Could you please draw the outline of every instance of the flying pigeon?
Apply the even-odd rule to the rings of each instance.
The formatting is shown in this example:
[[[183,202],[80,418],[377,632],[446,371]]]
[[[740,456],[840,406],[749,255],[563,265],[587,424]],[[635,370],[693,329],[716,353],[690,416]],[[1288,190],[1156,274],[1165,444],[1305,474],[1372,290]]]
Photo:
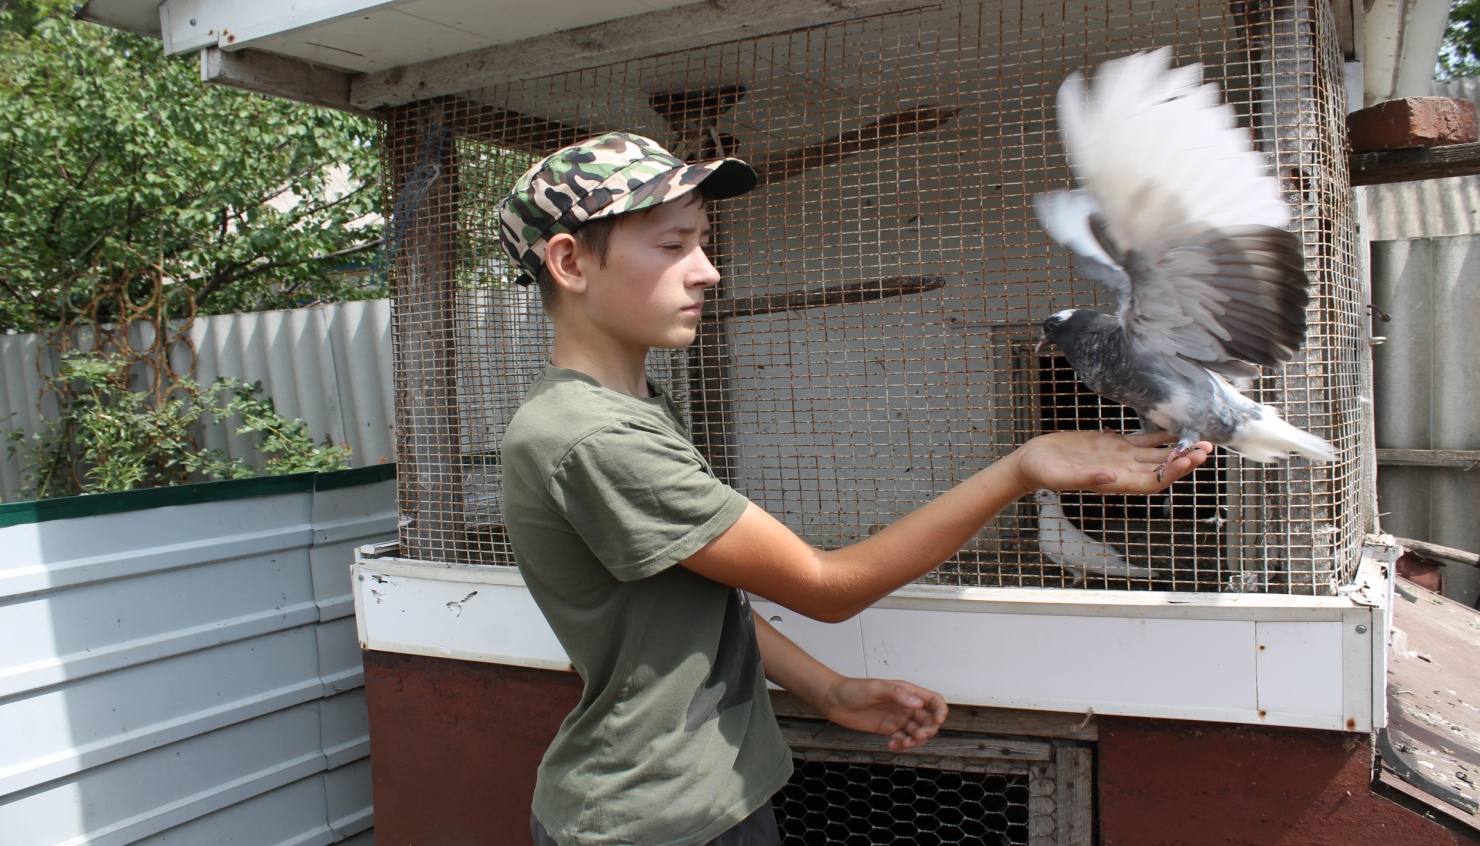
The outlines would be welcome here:
[[[1034,498],[1038,505],[1038,540],[1040,549],[1046,557],[1075,576],[1071,588],[1083,584],[1086,571],[1115,576],[1159,578],[1160,573],[1148,568],[1130,564],[1111,546],[1091,538],[1075,526],[1064,514],[1058,494],[1045,488],[1034,492]]]
[[[1305,340],[1309,284],[1300,239],[1284,229],[1291,218],[1277,182],[1213,84],[1203,84],[1198,64],[1170,68],[1171,50],[1164,48],[1106,62],[1096,74],[1092,91],[1078,72],[1067,77],[1058,94],[1058,119],[1067,159],[1079,188],[1035,197],[1037,214],[1050,237],[1077,253],[1079,268],[1118,299],[1115,317],[1079,307],[1060,311],[1045,320],[1038,348],[1057,343],[1080,379],[1092,392],[1135,409],[1146,429],[1172,430],[1179,437],[1158,474],[1204,439],[1263,463],[1298,453],[1317,463],[1335,459],[1332,444],[1283,421],[1276,409],[1243,396],[1261,366],[1274,367],[1291,359]]]

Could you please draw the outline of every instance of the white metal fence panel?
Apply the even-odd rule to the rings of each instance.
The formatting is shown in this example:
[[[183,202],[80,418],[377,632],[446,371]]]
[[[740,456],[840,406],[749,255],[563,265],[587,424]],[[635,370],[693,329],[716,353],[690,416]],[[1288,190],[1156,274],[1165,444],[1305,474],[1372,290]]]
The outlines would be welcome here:
[[[388,467],[316,476],[290,476],[0,506],[0,643],[0,842],[8,844],[288,844],[369,843],[372,820],[367,718],[349,575],[355,546],[395,537],[394,486]]]
[[[305,420],[314,439],[349,443],[353,449],[352,468],[395,461],[394,447],[389,300],[381,299],[292,310],[198,318],[188,334],[196,353],[195,376],[202,385],[224,376],[262,384],[262,396],[270,397],[279,413]],[[36,335],[0,336],[0,433],[18,428],[35,433],[45,424],[38,403],[42,386],[35,359],[43,351]],[[255,465],[261,462],[253,453],[254,436],[235,435],[226,423],[202,428],[196,435],[202,449],[215,448]],[[19,499],[23,472],[20,456],[10,456],[0,449],[0,500]],[[54,416],[55,406],[43,410]]]
[[[36,432],[44,425],[39,401],[42,382],[36,366],[36,360],[40,347],[40,337],[31,334],[15,335],[0,335],[0,433],[19,429],[29,432]],[[8,449],[0,449],[0,499],[11,499],[22,485],[20,461],[18,457],[10,457]]]

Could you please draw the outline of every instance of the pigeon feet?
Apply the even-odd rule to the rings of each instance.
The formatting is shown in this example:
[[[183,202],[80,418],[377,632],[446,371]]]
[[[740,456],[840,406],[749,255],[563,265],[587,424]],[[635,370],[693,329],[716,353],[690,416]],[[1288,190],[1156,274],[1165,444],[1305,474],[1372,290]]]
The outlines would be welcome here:
[[[1170,449],[1166,458],[1156,470],[1156,474],[1158,481],[1164,481],[1164,475],[1168,467],[1176,460],[1191,453],[1195,448],[1191,446],[1183,446],[1179,445]]]

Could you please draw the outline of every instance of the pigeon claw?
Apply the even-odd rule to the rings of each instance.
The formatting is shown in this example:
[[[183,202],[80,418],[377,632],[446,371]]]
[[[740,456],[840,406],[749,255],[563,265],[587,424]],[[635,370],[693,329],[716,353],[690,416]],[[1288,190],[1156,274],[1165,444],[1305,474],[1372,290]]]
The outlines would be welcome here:
[[[1156,476],[1159,482],[1165,481],[1164,477],[1166,471],[1174,461],[1191,453],[1195,448],[1191,446],[1183,446],[1179,445],[1170,449],[1167,456],[1156,470]]]

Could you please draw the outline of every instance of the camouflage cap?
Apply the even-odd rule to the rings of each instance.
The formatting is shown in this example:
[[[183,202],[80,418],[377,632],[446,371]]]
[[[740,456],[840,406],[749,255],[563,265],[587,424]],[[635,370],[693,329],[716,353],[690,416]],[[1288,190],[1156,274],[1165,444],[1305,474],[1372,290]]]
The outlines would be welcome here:
[[[508,196],[499,203],[500,234],[503,245],[521,274],[514,280],[521,285],[533,284],[542,266],[548,241],[554,235],[571,232],[590,220],[651,207],[687,194],[703,182],[710,197],[721,199],[736,196],[753,189],[758,181],[754,170],[742,160],[727,157],[688,165],[650,139],[626,132],[611,132],[562,149],[540,161],[517,180]]]

